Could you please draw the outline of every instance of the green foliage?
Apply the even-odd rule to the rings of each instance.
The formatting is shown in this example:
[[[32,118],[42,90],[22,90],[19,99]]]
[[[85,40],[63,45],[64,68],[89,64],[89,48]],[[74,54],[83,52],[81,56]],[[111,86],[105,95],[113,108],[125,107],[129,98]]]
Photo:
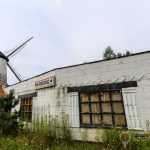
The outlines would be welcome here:
[[[88,138],[88,136],[87,129],[83,129],[81,132],[81,139],[83,142],[87,142]]]
[[[28,138],[24,136],[24,137],[19,136],[17,137],[10,137],[4,138],[6,137],[0,137],[0,149],[3,150],[104,150],[102,144],[100,147],[98,144],[94,143],[86,143],[86,146],[84,142],[73,141],[72,144],[69,143],[65,141],[61,141],[59,140],[55,141],[50,145],[41,145],[41,143],[38,143],[37,137],[34,136],[36,135],[31,135],[31,141],[30,145],[28,142]]]
[[[140,150],[149,150],[150,148],[150,137],[148,133],[141,133],[143,134],[136,132],[131,132],[131,141],[130,139],[129,145],[130,149],[135,150],[139,149]]]
[[[131,55],[132,53],[131,52],[127,50],[125,54],[127,56]]]
[[[102,142],[103,130],[98,128],[97,130],[96,128],[96,132],[95,141],[98,142]]]
[[[122,57],[122,53],[118,52],[116,55],[117,59],[118,58]]]
[[[0,128],[2,129],[2,133],[6,135],[12,134],[15,135],[17,134],[17,132],[19,125],[17,120],[19,116],[19,112],[16,111],[16,110],[13,112],[11,112],[12,108],[14,108],[19,102],[19,100],[15,99],[14,95],[14,91],[12,89],[7,96],[2,98],[0,98],[0,111],[1,109],[0,114]]]
[[[129,138],[129,142],[126,149],[129,150],[150,150],[150,134],[148,133],[140,133],[137,131],[126,131],[126,133],[132,138]],[[124,146],[123,146],[121,138],[122,133],[124,133],[124,131],[123,130],[113,129],[107,129],[103,131],[102,138],[103,144],[104,144],[106,149],[111,150],[118,150],[123,149]]]
[[[42,107],[37,109],[34,108],[34,114],[36,110],[37,111],[36,114],[38,114],[38,110],[41,109],[41,114],[43,114],[42,116],[33,114],[34,118],[32,122],[24,122],[24,126],[19,135],[22,136],[28,137],[28,144],[31,144],[32,142],[32,136],[34,136],[36,142],[40,144],[41,146],[52,145],[54,141],[55,142],[60,140],[60,141],[64,140],[62,141],[70,142],[71,140],[71,134],[70,127],[68,122],[68,118],[63,112],[62,114],[62,118],[58,118],[57,116],[54,117],[49,114],[50,115],[45,115],[44,110]]]
[[[63,139],[67,141],[70,141],[71,139],[71,133],[69,124],[67,116],[62,112],[62,116],[61,120],[62,120],[60,124],[60,135],[61,139]]]
[[[127,50],[125,53],[119,53],[121,52],[115,53],[114,53],[113,49],[109,46],[105,48],[103,55],[103,59],[107,59],[118,58],[125,56],[128,56],[132,54],[131,52]]]
[[[109,46],[105,48],[107,49],[104,50],[103,58],[105,59],[108,59],[115,58],[115,54],[111,47]]]
[[[102,140],[106,148],[110,150],[119,150],[121,148],[121,144],[122,145],[120,140],[121,130],[119,130],[114,128],[112,129],[104,129],[103,133],[102,134]]]

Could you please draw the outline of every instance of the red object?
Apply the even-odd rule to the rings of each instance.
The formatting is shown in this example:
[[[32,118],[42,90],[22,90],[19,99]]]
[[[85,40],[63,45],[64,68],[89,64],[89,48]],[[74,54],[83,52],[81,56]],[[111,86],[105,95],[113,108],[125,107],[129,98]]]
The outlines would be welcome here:
[[[0,88],[0,97],[2,97],[6,96],[6,95],[1,85]]]

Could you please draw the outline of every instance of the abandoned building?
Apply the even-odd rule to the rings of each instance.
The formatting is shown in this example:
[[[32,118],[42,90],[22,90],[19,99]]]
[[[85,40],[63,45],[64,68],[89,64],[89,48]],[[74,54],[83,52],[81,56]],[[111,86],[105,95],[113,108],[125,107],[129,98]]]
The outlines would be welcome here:
[[[31,121],[35,118],[36,115],[40,116],[48,113],[49,110],[52,116],[60,116],[64,112],[68,116],[74,139],[81,139],[81,131],[86,128],[88,134],[90,135],[88,140],[94,140],[96,132],[96,127],[106,128],[115,127],[122,127],[129,129],[144,131],[148,130],[146,124],[150,119],[150,51],[145,51],[147,52],[138,53],[128,56],[124,56],[120,58],[90,62],[76,65],[59,68],[54,69],[16,84],[9,86],[5,89],[8,93],[10,89],[15,89],[15,96],[19,98],[20,102],[16,109],[21,109],[23,117]],[[34,111],[38,109],[38,114]],[[39,108],[44,108],[44,111],[43,111]],[[3,74],[6,74],[5,70]],[[3,59],[7,59],[3,57]]]

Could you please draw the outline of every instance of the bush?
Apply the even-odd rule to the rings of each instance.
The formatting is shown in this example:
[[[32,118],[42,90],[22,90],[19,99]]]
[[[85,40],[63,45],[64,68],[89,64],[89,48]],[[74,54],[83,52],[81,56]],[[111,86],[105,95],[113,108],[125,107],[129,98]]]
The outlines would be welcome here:
[[[71,133],[70,126],[68,121],[67,116],[64,115],[64,113],[62,113],[62,118],[60,124],[60,138],[64,140],[69,141],[71,140]]]
[[[131,139],[129,145],[132,150],[139,150],[137,149],[142,150],[150,150],[150,138],[149,134],[145,133],[141,134],[142,133],[132,132],[131,133]]]
[[[104,129],[103,133],[102,134],[102,140],[106,148],[110,150],[119,150],[120,149],[122,144],[120,138],[121,132],[122,131],[114,128],[112,129]]]
[[[19,116],[19,112],[15,111],[13,113],[11,112],[12,108],[14,108],[19,102],[19,100],[17,99],[15,99],[14,92],[12,89],[9,93],[9,94],[4,97],[0,98],[0,125],[2,133],[2,134],[7,135],[7,136],[11,134],[12,135],[17,135],[19,126],[19,122],[17,120]]]

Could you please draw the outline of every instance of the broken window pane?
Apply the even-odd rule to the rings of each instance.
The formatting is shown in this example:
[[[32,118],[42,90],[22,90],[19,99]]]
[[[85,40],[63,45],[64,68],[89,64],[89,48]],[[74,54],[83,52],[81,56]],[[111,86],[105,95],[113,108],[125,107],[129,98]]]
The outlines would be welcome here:
[[[101,122],[105,125],[113,125],[112,119],[112,115],[106,114],[104,114],[103,117],[103,122]]]
[[[82,114],[82,123],[85,124],[90,124],[90,115],[88,114]]]
[[[86,112],[90,112],[89,105],[90,104],[82,104],[81,107],[81,112],[86,113]]]
[[[125,125],[125,119],[124,115],[119,114],[121,115],[117,114],[114,116],[115,124],[116,125]]]
[[[113,103],[113,111],[116,113],[123,113],[123,107],[122,103],[116,102],[118,103]]]
[[[88,102],[89,100],[89,94],[87,93],[82,94],[80,96],[81,102]]]
[[[95,125],[100,125],[102,121],[101,120],[101,116],[99,115],[94,115],[96,114],[92,115],[92,123]]]
[[[102,91],[104,92],[100,92],[101,101],[110,101],[110,99],[109,92],[107,91]]]
[[[102,105],[102,112],[111,112],[111,104],[109,103],[104,103],[100,104]]]
[[[122,97],[121,96],[121,91],[117,90],[118,91],[111,91],[111,97],[112,101],[121,101]]]
[[[100,107],[99,103],[93,103],[95,104],[91,104],[91,112],[95,113],[99,113],[100,111]]]
[[[97,93],[92,93],[91,92],[90,97],[91,102],[95,102],[99,101],[99,94]]]

